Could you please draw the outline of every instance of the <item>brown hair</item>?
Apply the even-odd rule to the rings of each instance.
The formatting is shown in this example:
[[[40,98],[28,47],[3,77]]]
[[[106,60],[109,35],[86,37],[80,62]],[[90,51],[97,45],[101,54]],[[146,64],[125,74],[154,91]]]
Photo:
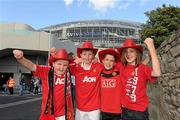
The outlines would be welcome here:
[[[108,55],[110,55],[114,57],[114,61],[116,62],[117,58],[115,55],[109,53],[105,53],[107,54],[104,54],[103,59]]]
[[[84,49],[83,49],[81,53],[84,51],[92,51],[95,56],[95,53],[93,49],[86,48]]]
[[[138,51],[140,50],[134,48],[132,49],[136,49],[135,50],[137,54],[136,59],[136,63],[134,64],[138,65],[141,64],[142,60],[142,52]],[[121,54],[121,58],[120,58],[123,65],[127,65],[127,60],[126,62],[125,56],[127,49],[128,48],[126,48],[122,50]]]
[[[95,58],[95,53],[93,49],[83,49],[81,53],[80,53],[81,55],[83,51],[92,51],[94,57],[92,58]]]

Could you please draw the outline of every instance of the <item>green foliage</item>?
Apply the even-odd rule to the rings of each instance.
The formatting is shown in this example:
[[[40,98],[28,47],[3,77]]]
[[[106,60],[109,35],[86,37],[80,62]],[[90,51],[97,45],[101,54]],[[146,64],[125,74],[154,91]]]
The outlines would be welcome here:
[[[153,11],[147,12],[145,13],[148,18],[149,19],[145,22],[147,23],[143,25],[142,30],[140,33],[141,37],[142,40],[146,40],[144,39],[148,37],[154,36],[156,46],[158,46],[164,41],[168,39],[176,30],[180,28],[180,8],[178,7],[173,6],[169,5],[169,6],[164,5],[161,7],[156,8],[156,10],[151,10]]]

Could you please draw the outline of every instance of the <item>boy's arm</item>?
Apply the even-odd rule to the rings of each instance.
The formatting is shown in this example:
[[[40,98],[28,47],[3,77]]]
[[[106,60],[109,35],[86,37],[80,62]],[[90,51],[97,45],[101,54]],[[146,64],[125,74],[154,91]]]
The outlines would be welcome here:
[[[146,44],[150,54],[152,63],[152,70],[153,68],[151,75],[151,76],[156,77],[157,77],[161,76],[160,63],[158,59],[158,58],[155,48],[154,44],[153,39],[150,38],[146,38],[144,42]]]
[[[28,69],[33,72],[36,71],[36,65],[29,60],[25,58],[23,54],[24,54],[23,51],[19,50],[13,50],[14,57],[16,58],[19,63],[20,63]]]

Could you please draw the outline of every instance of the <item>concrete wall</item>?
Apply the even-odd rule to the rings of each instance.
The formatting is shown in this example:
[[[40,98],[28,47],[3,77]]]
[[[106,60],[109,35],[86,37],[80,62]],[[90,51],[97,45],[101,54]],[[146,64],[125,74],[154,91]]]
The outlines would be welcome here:
[[[25,24],[17,23],[3,23],[5,24],[0,24],[0,72],[3,73],[13,73],[16,84],[17,86],[19,83],[19,79],[21,75],[21,73],[29,73],[31,72],[17,62],[14,58],[12,52],[13,49],[21,49],[25,52],[25,56],[31,60],[35,63],[42,64],[47,64],[47,59],[48,53],[50,46],[50,40],[49,33],[44,32],[40,32],[35,30],[30,26]]]
[[[178,30],[175,35],[172,36],[169,40],[162,43],[158,50],[159,56],[161,63],[162,77],[159,78],[157,83],[152,85],[149,85],[149,93],[151,102],[150,107],[151,120],[180,120],[180,30]]]
[[[13,23],[15,24],[0,24],[0,50],[8,48],[12,48],[25,49],[37,50],[48,51],[50,46],[49,45],[49,34],[45,32],[40,32],[33,30],[30,26],[22,24],[17,24]]]

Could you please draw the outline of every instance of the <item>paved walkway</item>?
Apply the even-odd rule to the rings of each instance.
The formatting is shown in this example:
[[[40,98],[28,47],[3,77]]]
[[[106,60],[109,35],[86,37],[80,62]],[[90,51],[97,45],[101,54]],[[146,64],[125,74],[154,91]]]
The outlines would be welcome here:
[[[0,120],[38,120],[40,115],[41,103],[41,95],[36,95],[26,94],[22,96],[17,95],[19,94],[10,95],[4,94],[0,94]]]
[[[18,105],[27,103],[35,101],[41,100],[41,97],[37,97],[39,98],[34,98],[26,100],[21,100],[16,102],[8,103],[0,105],[0,108],[3,108],[10,107]]]

